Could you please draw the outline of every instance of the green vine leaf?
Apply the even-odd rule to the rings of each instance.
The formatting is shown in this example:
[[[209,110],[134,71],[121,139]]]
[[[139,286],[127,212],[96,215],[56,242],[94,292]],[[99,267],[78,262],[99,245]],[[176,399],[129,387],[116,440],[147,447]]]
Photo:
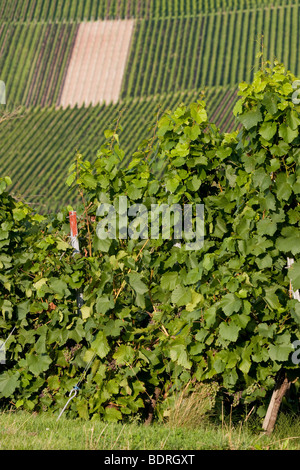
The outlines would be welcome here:
[[[237,341],[239,332],[241,328],[241,327],[236,324],[232,321],[228,323],[222,322],[219,327],[219,332],[222,339],[227,340],[231,342],[233,342]]]
[[[103,331],[99,331],[96,336],[95,341],[94,339],[91,343],[91,349],[101,358],[103,358],[109,353],[110,349],[107,339]]]

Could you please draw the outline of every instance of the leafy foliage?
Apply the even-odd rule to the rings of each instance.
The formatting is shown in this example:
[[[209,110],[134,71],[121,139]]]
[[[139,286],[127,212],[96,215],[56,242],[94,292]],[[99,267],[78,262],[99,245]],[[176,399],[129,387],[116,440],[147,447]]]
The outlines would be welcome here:
[[[8,178],[1,179],[1,302],[2,316],[0,324],[2,336],[6,336],[16,324],[17,329],[7,342],[7,363],[0,377],[0,393],[4,400],[27,409],[59,409],[65,404],[66,394],[80,379],[82,392],[70,404],[69,414],[115,421],[137,413],[146,414],[153,397],[159,391],[156,413],[161,417],[168,414],[168,397],[198,382],[218,382],[222,394],[262,403],[259,412],[263,416],[266,393],[273,386],[276,373],[283,367],[291,373],[297,366],[291,362],[292,342],[299,337],[299,303],[289,296],[290,279],[295,289],[299,287],[299,180],[299,106],[292,101],[294,76],[277,62],[272,69],[268,64],[256,74],[252,84],[240,83],[240,98],[234,111],[241,126],[240,133],[221,134],[215,125],[208,122],[205,105],[202,101],[165,113],[155,126],[157,144],[153,147],[153,136],[142,142],[126,169],[121,166],[126,153],[120,148],[117,129],[105,131],[106,142],[101,148],[93,165],[78,154],[67,179],[68,185],[79,194],[82,204],[77,210],[79,223],[80,253],[75,255],[69,244],[67,210],[49,218],[34,215],[26,205],[13,199],[6,191]],[[205,204],[204,245],[200,250],[186,250],[187,239],[177,240],[173,228],[168,239],[154,238],[129,220],[135,238],[120,237],[101,239],[96,235],[101,218],[97,210],[102,202],[118,206],[119,196],[127,196],[129,206],[140,203],[150,212],[151,204]],[[78,313],[76,293],[80,289],[85,304]],[[295,264],[287,271],[287,257],[295,257]],[[118,228],[121,234],[121,217],[116,210]],[[153,169],[158,167],[164,169],[160,178]]]

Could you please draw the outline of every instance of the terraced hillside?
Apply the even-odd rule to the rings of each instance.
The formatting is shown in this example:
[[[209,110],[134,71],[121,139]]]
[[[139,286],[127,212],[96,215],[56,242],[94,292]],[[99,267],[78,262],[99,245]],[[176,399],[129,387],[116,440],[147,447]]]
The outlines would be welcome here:
[[[124,129],[120,141],[126,152],[125,165],[130,159],[133,151],[155,121],[159,104],[161,110],[174,107],[180,102],[194,101],[205,88],[209,118],[225,131],[230,131],[235,125],[231,112],[235,101],[238,82],[250,79],[259,64],[257,54],[263,47],[264,59],[276,57],[281,60],[296,74],[300,74],[298,59],[300,40],[300,0],[149,0],[67,0],[63,2],[59,0],[0,0],[0,80],[5,81],[7,106],[0,105],[0,112],[20,107],[17,117],[0,123],[0,174],[9,174],[15,182],[12,190],[25,195],[27,201],[44,210],[51,210],[74,200],[64,184],[68,167],[78,150],[92,161],[103,140],[103,131],[112,125],[121,111],[121,123]],[[125,32],[119,25],[129,24],[130,35]],[[117,34],[104,35],[109,29]]]
[[[119,21],[102,21],[79,23],[52,22],[10,23],[0,23],[0,77],[7,85],[7,104],[32,106],[39,105],[75,105],[117,102],[120,94],[122,98],[154,95],[209,86],[235,85],[243,80],[250,80],[260,61],[256,57],[261,48],[262,35],[265,56],[271,60],[275,57],[284,62],[286,66],[296,74],[300,74],[300,63],[298,59],[298,46],[300,42],[300,4],[288,2],[267,8],[262,7],[193,15],[161,16],[146,19]],[[162,4],[161,0],[150,5]],[[190,2],[182,2],[186,7]]]

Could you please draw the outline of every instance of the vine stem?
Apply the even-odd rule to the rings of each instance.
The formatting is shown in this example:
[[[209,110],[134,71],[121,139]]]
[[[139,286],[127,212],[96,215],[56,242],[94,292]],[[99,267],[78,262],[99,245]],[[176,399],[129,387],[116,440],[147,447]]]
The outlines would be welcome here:
[[[124,289],[126,282],[124,279],[117,293],[115,299],[115,303],[122,290]],[[149,239],[148,238],[140,250],[138,254],[135,259],[135,263],[137,261],[141,254],[143,250],[149,241]],[[129,274],[131,271],[131,267],[128,272]]]

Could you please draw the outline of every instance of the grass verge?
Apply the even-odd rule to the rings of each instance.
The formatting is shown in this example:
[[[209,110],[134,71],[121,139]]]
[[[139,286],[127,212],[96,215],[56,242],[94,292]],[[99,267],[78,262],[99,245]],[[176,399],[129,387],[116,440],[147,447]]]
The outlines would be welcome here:
[[[149,426],[137,423],[106,423],[99,421],[70,420],[63,416],[57,423],[56,416],[47,413],[39,414],[24,412],[1,412],[0,417],[0,450],[178,450],[221,450],[225,449],[238,450],[300,450],[300,422],[299,418],[284,415],[280,415],[273,435],[269,437],[254,429],[246,423],[237,425],[223,423],[217,424],[206,422],[193,428],[182,426],[173,426],[155,423]]]

